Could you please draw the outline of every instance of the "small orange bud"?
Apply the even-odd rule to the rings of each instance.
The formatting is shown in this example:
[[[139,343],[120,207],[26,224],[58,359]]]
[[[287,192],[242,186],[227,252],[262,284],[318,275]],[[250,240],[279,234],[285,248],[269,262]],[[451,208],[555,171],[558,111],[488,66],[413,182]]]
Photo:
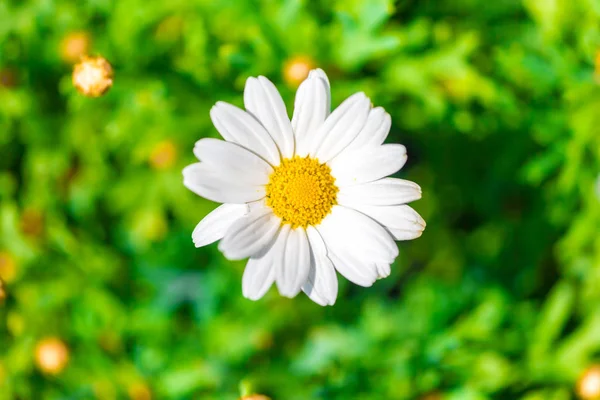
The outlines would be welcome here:
[[[89,97],[99,97],[106,93],[111,87],[113,83],[113,71],[112,67],[108,61],[102,57],[84,57],[80,63],[76,64],[73,70],[72,79],[73,84],[80,93]]]
[[[129,386],[128,391],[129,398],[132,400],[152,400],[152,394],[148,386],[141,382],[136,382]]]
[[[584,400],[596,400],[600,399],[600,365],[595,365],[588,368],[583,372],[578,381],[576,387],[576,391],[579,397]]]
[[[247,395],[242,397],[240,400],[271,400],[270,398],[264,395],[258,394],[254,394],[250,395]]]
[[[314,63],[310,58],[303,56],[296,56],[286,61],[284,65],[283,74],[284,81],[289,85],[293,87],[299,86],[302,81],[307,78],[309,73],[311,69],[315,68]]]
[[[152,150],[149,158],[149,162],[151,166],[155,169],[160,170],[167,169],[173,166],[176,160],[177,156],[177,149],[174,143],[170,141],[167,140],[157,143]]]
[[[42,213],[38,210],[33,208],[28,208],[23,211],[21,217],[20,224],[21,230],[26,236],[33,237],[39,237],[43,233],[44,225],[44,217]]]
[[[76,32],[72,32],[63,38],[60,47],[61,58],[66,62],[71,63],[75,63],[81,60],[81,58],[87,55],[91,46],[91,37],[86,31],[78,31]]]
[[[45,338],[36,344],[35,355],[36,363],[38,367],[42,372],[53,375],[58,374],[66,367],[69,359],[69,352],[67,347],[64,342],[57,338]]]
[[[15,260],[13,256],[9,253],[4,251],[0,251],[0,277],[4,282],[8,283],[12,282],[15,278],[17,273],[17,265]]]

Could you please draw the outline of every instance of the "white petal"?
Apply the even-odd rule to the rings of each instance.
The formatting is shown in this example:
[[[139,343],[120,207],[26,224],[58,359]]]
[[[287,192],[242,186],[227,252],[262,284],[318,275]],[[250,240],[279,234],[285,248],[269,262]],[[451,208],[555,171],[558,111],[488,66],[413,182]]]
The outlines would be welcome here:
[[[340,245],[338,248],[336,244],[336,250],[329,248],[328,256],[331,260],[336,270],[347,279],[357,285],[365,287],[371,287],[378,277],[376,267],[376,263],[372,261],[365,261],[361,258],[355,258],[347,254],[344,254]]]
[[[378,275],[379,278],[384,278],[388,277],[391,273],[391,266],[390,264],[382,263],[376,263],[376,268]]]
[[[330,113],[330,93],[328,81],[322,70],[312,70],[309,74],[308,78],[299,86],[296,95],[292,125],[296,142],[295,154],[301,157],[308,155],[315,134]]]
[[[324,219],[319,228],[319,230],[326,244],[328,244],[326,235],[323,232],[324,230],[328,232],[332,231],[337,233],[337,238],[342,238],[347,245],[346,252],[351,255],[355,248],[357,252],[356,256],[363,255],[362,250],[366,250],[369,259],[377,261],[386,261],[391,263],[398,256],[398,248],[392,237],[375,221],[367,216],[352,209],[340,206],[334,206],[330,214]]]
[[[197,225],[192,233],[192,237],[195,247],[201,247],[212,243],[222,238],[233,223],[246,214],[250,210],[246,204],[222,204],[203,218]]]
[[[335,304],[338,291],[338,282],[335,270],[332,262],[327,256],[327,249],[318,231],[314,227],[310,226],[306,230],[309,241],[311,252],[311,265],[307,281],[302,288],[311,300],[322,306],[331,305]]]
[[[317,158],[322,162],[327,162],[337,155],[347,146],[348,146],[357,135],[365,124],[370,108],[370,100],[366,97],[364,93],[360,92],[351,96],[347,99],[331,113],[324,123],[315,135],[310,155]]]
[[[422,217],[413,209],[408,205],[384,206],[359,205],[352,207],[370,217],[386,228],[393,236],[395,240],[410,240],[421,236],[426,224]]]
[[[336,179],[336,185],[340,188],[346,185],[352,185],[374,181],[392,174],[401,169],[407,160],[406,149],[403,145],[395,144],[386,144],[381,146],[354,150],[345,152],[328,163],[332,170],[332,174]]]
[[[370,146],[379,146],[385,141],[391,127],[391,116],[381,107],[377,107],[370,110],[367,120],[361,131],[359,133],[349,146],[344,151]]]
[[[408,230],[392,228],[388,228],[388,229],[393,236],[395,240],[400,241],[412,240],[418,238],[422,235],[423,231],[423,227],[421,230]]]
[[[259,76],[258,78],[250,77],[246,82],[244,93],[244,103],[247,110],[251,113],[259,120],[269,133],[277,145],[283,158],[288,158],[293,156],[294,150],[294,140],[292,127],[282,98],[273,83],[263,76]]]
[[[330,90],[330,83],[328,78],[326,74],[322,69],[318,68],[314,69],[309,72],[309,77],[317,77],[323,79],[327,87],[328,91]]]
[[[365,215],[357,211],[340,206],[334,206],[331,213],[321,223],[317,228],[323,239],[328,249],[328,255],[337,270],[348,279],[361,286],[370,286],[377,278],[376,263],[392,263],[398,254],[398,249],[390,234],[379,224]]]
[[[230,104],[223,102],[217,102],[215,106],[211,109],[210,114],[212,121],[225,140],[238,144],[250,150],[261,157],[272,165],[277,166],[280,162],[280,157],[278,149],[270,135],[262,125],[254,117],[243,110]]]
[[[310,265],[310,249],[306,233],[303,228],[298,228],[294,229],[290,229],[286,239],[282,262],[278,266],[276,280],[279,291],[281,295],[292,298],[298,294],[305,283],[308,276]]]
[[[265,197],[265,185],[254,185],[237,180],[235,175],[218,172],[215,168],[204,163],[195,163],[183,169],[184,185],[193,192],[205,198],[216,202],[225,203],[241,204],[261,199]]]
[[[233,260],[237,260],[253,256],[264,250],[266,246],[270,245],[280,226],[280,219],[273,214],[269,207],[259,207],[251,208],[249,213],[235,222],[227,232],[219,244],[219,248],[228,259]]]
[[[257,300],[263,297],[272,285],[275,279],[275,269],[273,264],[272,255],[269,251],[267,253],[258,258],[250,258],[247,263],[244,272],[242,280],[242,290],[243,296],[251,300]]]
[[[268,183],[269,177],[273,170],[271,166],[264,160],[245,148],[233,143],[211,138],[205,138],[196,142],[194,149],[194,153],[198,159],[205,163],[226,174],[235,176],[236,180],[242,182],[255,185],[264,185]]]
[[[408,203],[417,200],[421,198],[421,189],[416,183],[406,180],[394,178],[384,178],[376,181],[358,185],[346,186],[340,188],[337,198],[339,204],[344,205],[366,204],[371,205],[395,205]]]

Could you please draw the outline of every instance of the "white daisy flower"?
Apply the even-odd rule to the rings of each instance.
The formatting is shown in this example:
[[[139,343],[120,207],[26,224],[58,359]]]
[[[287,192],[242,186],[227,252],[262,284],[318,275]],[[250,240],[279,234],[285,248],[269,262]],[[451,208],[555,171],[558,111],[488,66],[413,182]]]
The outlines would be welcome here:
[[[334,305],[338,290],[336,271],[357,285],[369,287],[378,279],[390,275],[390,265],[399,253],[394,240],[406,240],[420,237],[426,223],[407,203],[421,198],[421,188],[413,182],[387,177],[401,169],[407,160],[405,147],[399,144],[383,144],[391,125],[391,118],[381,106],[373,108],[369,99],[363,92],[352,95],[330,113],[330,88],[328,78],[321,69],[312,70],[297,92],[293,117],[289,119],[284,102],[273,83],[263,76],[248,78],[244,92],[245,110],[220,101],[210,111],[213,123],[225,141],[209,138],[200,139],[195,145],[194,153],[200,161],[183,169],[184,185],[196,194],[222,204],[204,218],[193,231],[192,238],[197,248],[220,240],[219,249],[230,260],[248,259],[242,282],[243,296],[253,300],[261,298],[275,282],[282,296],[294,297],[302,290],[319,305]]]

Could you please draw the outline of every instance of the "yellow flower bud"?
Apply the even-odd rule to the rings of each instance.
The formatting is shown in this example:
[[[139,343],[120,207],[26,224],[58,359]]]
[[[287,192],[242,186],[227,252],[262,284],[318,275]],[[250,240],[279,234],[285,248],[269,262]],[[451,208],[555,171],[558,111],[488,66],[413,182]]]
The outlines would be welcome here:
[[[166,140],[155,145],[151,152],[149,159],[149,163],[154,169],[161,170],[167,169],[173,166],[176,160],[177,156],[177,149],[174,143],[170,141]]]
[[[63,371],[68,363],[69,357],[69,351],[64,342],[57,338],[45,338],[37,343],[35,353],[36,364],[41,371],[48,374],[55,375]]]
[[[17,265],[16,261],[13,256],[9,253],[5,251],[0,251],[0,277],[4,282],[8,283],[12,282],[15,278],[17,274]]]
[[[242,397],[240,400],[271,400],[270,398],[264,395],[258,394],[254,394],[250,395],[247,395]]]
[[[299,86],[302,81],[307,77],[311,69],[315,68],[314,62],[309,58],[305,56],[297,56],[287,60],[284,65],[283,72],[283,77],[285,82],[290,86],[295,87]]]
[[[141,382],[135,382],[129,386],[128,391],[129,398],[132,400],[152,400],[152,394],[148,386]]]
[[[113,70],[109,62],[105,59],[101,57],[84,57],[82,61],[75,65],[72,76],[72,82],[76,89],[82,94],[89,97],[99,97],[106,93],[111,87],[113,83]]]
[[[75,63],[81,60],[81,58],[87,55],[91,46],[91,37],[86,31],[78,31],[76,32],[72,32],[63,38],[60,45],[60,54],[63,61],[70,63]]]
[[[576,391],[579,397],[583,400],[596,400],[600,399],[600,365],[595,365],[588,368],[583,372],[578,381],[576,387]]]

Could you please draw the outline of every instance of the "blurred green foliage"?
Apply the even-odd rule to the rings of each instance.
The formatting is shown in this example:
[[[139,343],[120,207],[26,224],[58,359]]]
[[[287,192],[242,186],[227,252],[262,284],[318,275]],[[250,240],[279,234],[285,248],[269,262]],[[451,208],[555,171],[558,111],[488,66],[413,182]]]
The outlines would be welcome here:
[[[6,282],[6,298],[0,309],[0,399],[236,399],[243,393],[260,392],[277,399],[414,399],[418,398],[559,400],[575,398],[576,379],[600,357],[600,170],[600,65],[593,67],[600,45],[600,3],[596,0],[539,0],[507,1],[461,0],[316,0],[179,0],[159,2],[136,0],[0,0],[0,274]],[[399,243],[401,254],[390,277],[365,290],[343,281],[336,306],[322,309],[303,296],[289,301],[273,291],[258,303],[241,296],[242,262],[227,262],[213,246],[195,250],[190,237],[195,224],[216,205],[189,193],[182,185],[181,168],[193,161],[192,144],[201,137],[218,137],[207,112],[218,99],[241,105],[244,79],[262,73],[277,83],[291,111],[296,81],[290,77],[290,64],[308,59],[330,73],[334,105],[360,89],[393,115],[391,140],[408,146],[409,162],[399,175],[420,183],[425,197],[414,205],[429,223],[424,235],[416,241]],[[90,38],[90,53],[104,55],[115,68],[115,85],[106,96],[93,100],[80,95],[71,85],[71,60]],[[36,365],[36,343],[47,337],[58,337],[68,346],[69,362],[57,375],[42,373]],[[68,44],[74,32],[83,32],[83,44]]]

